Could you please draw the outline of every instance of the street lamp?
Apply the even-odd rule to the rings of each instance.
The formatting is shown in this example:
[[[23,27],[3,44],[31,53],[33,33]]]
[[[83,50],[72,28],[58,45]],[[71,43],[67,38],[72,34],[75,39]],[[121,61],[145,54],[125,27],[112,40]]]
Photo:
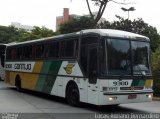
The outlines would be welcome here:
[[[129,13],[130,11],[134,11],[137,10],[133,7],[128,8],[128,9],[123,7],[121,8],[125,13],[127,10],[128,14],[128,20],[129,18]]]

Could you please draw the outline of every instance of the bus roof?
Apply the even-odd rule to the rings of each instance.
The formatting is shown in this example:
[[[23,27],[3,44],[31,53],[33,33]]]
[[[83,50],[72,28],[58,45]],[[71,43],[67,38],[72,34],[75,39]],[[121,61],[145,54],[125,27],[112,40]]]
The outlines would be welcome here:
[[[81,33],[86,34],[92,34],[90,33],[100,34],[102,36],[115,37],[122,38],[133,39],[138,40],[143,39],[141,40],[145,41],[143,40],[150,41],[149,38],[142,35],[137,34],[125,31],[120,30],[108,29],[86,29],[88,30],[84,30],[77,32],[67,34],[59,35],[51,37],[44,38],[33,40],[21,42],[6,44],[10,46],[14,45],[18,45],[28,43],[38,42],[46,40],[61,38],[66,37],[75,36],[81,34]]]
[[[87,30],[83,30],[81,31],[85,34],[86,33],[97,33],[103,36],[114,37],[122,38],[133,39],[138,40],[142,39],[148,41],[150,41],[148,37],[134,33],[129,32],[120,30],[110,29],[89,29]]]

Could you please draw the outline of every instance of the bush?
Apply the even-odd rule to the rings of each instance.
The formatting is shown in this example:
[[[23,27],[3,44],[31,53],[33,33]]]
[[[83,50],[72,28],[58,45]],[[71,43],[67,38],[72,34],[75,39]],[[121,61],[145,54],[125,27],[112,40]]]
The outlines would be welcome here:
[[[160,96],[160,47],[158,48],[157,48],[156,52],[152,54],[152,65],[153,77],[154,81],[153,79],[153,84],[154,96]]]

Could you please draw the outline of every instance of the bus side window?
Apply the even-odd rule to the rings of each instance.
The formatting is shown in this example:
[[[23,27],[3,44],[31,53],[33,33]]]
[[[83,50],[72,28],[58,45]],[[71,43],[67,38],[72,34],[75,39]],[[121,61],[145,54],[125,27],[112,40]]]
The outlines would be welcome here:
[[[48,44],[48,50],[46,52],[46,57],[53,58],[58,58],[59,56],[59,42],[52,42]]]
[[[32,46],[30,45],[26,45],[25,47],[24,45],[23,52],[23,57],[24,59],[28,59],[33,58],[31,56],[32,50]]]
[[[23,47],[18,47],[17,50],[17,57],[16,58],[18,59],[22,59],[23,57]]]
[[[36,45],[32,45],[32,58],[35,59],[36,55]]]
[[[37,59],[42,58],[44,57],[44,53],[45,49],[44,44],[39,44],[37,45],[36,46],[36,57]]]
[[[74,57],[74,50],[75,44],[75,40],[70,40],[66,42],[66,49],[65,56],[68,57]]]
[[[6,57],[7,60],[11,60],[12,56],[12,52],[11,48],[7,50]]]
[[[16,48],[15,48],[13,49],[12,50],[12,55],[11,53],[12,56],[12,60],[15,60],[16,58]]]
[[[76,40],[65,40],[67,41],[63,41],[61,42],[60,53],[60,57],[63,58],[74,58],[75,52],[74,54],[75,48],[75,44],[76,46],[75,41]]]

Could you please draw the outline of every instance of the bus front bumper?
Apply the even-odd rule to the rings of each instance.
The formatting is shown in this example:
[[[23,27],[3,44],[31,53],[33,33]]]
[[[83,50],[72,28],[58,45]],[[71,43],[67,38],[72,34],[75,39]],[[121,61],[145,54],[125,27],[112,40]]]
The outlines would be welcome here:
[[[149,91],[125,91],[109,92],[101,92],[99,96],[99,105],[110,105],[121,104],[130,103],[134,103],[145,102],[152,101],[153,93],[153,91],[151,90],[147,90]]]
[[[109,92],[105,92],[102,94],[107,95],[123,95],[136,94],[146,94],[153,93],[153,90],[149,90],[147,91],[123,91]]]

